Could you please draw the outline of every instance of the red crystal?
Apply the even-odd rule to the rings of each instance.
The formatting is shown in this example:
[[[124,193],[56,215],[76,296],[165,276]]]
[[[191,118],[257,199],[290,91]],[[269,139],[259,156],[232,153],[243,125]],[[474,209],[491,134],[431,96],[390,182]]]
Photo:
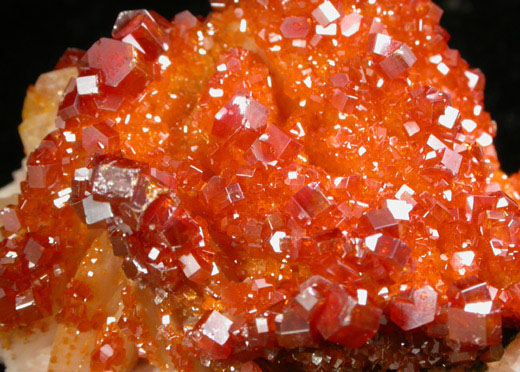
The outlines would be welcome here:
[[[425,325],[434,321],[437,311],[437,302],[438,294],[434,289],[426,285],[425,287],[417,289],[413,289],[405,296],[401,296],[404,298],[397,298],[395,302],[391,307],[391,320],[403,330],[408,331]]]
[[[392,79],[395,79],[401,75],[409,69],[417,60],[413,53],[407,45],[402,44],[399,48],[388,55],[380,64],[381,69],[385,72],[388,77]]]
[[[343,289],[339,287],[334,287],[328,295],[323,311],[317,320],[316,328],[324,339],[350,347],[356,348],[361,346],[375,335],[379,329],[381,314],[381,310],[370,306],[360,304]]]
[[[110,87],[118,88],[122,91],[129,95],[135,94],[140,92],[150,83],[150,67],[141,60],[141,56],[131,44],[111,39],[103,38],[98,41],[87,51],[85,56],[89,67],[100,73],[102,83]]]
[[[12,207],[5,207],[0,213],[0,218],[2,222],[2,226],[4,227],[6,231],[12,232],[16,232],[20,229],[21,225],[21,223],[16,209]]]
[[[135,10],[131,11],[125,11],[118,14],[112,33],[113,38],[132,45],[138,50],[145,55],[147,59],[154,60],[162,53],[169,49],[169,42],[168,31],[172,25],[165,19],[154,11],[140,10]]]
[[[258,102],[243,94],[237,94],[230,102],[215,115],[215,121],[213,125],[212,134],[225,140],[240,129],[246,130],[261,131],[267,125],[268,109]]]
[[[311,27],[307,22],[307,19],[304,17],[289,17],[284,20],[285,21],[281,24],[280,29],[284,37],[292,39],[299,38],[305,38],[309,32]]]
[[[200,340],[198,341],[201,347],[211,356],[216,359],[224,359],[228,357],[231,351],[229,344],[227,343],[230,337],[230,333],[229,332],[233,322],[217,311],[212,311],[204,322],[200,327]]]
[[[328,26],[332,22],[338,19],[340,15],[338,11],[330,1],[326,1],[319,5],[312,13],[312,15],[317,22],[323,27]]]
[[[82,131],[82,146],[90,155],[114,152],[119,147],[119,134],[105,123],[98,123],[91,126],[84,127]]]
[[[29,187],[35,189],[45,189],[51,187],[57,180],[60,174],[61,166],[59,159],[56,159],[58,150],[55,144],[51,141],[44,140],[38,148],[32,153],[30,155],[27,162],[27,182]]]
[[[80,60],[83,58],[85,51],[75,48],[68,48],[59,60],[54,69],[57,70],[70,67],[74,67],[78,66]]]
[[[350,13],[342,18],[340,22],[341,32],[343,36],[348,37],[352,36],[353,35],[359,31],[360,25],[363,17],[356,13]]]
[[[448,310],[448,321],[449,339],[465,344],[480,346],[493,345],[500,343],[502,339],[501,326],[501,317],[499,313],[483,314],[468,312],[461,309],[452,308]]]
[[[289,203],[288,208],[295,218],[299,220],[313,219],[327,210],[330,206],[330,202],[321,191],[318,183],[311,183],[303,188],[294,195]]]
[[[294,311],[288,309],[282,316],[277,332],[277,340],[282,347],[291,349],[308,345],[312,343],[312,340],[309,322],[302,318]]]

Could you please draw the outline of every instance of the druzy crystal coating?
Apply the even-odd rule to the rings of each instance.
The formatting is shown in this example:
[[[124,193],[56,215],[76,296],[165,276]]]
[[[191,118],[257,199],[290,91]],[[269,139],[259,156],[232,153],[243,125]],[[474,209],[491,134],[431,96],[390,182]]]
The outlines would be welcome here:
[[[69,50],[57,67],[76,67],[80,73],[66,86],[54,130],[27,159],[27,175],[18,204],[6,207],[0,215],[3,240],[0,247],[0,324],[4,329],[35,324],[40,319],[54,314],[61,324],[97,334],[90,364],[101,371],[121,364],[132,353],[163,369],[170,365],[187,372],[203,365],[218,371],[255,371],[290,364],[306,371],[361,370],[371,368],[413,371],[422,368],[490,361],[500,355],[503,328],[517,326],[520,319],[520,214],[517,176],[510,178],[501,173],[492,142],[496,127],[483,108],[483,76],[447,47],[447,33],[438,25],[442,11],[430,1],[349,1],[299,2],[266,0],[212,1],[215,11],[205,21],[184,11],[169,21],[145,9],[120,13],[110,38],[102,38],[85,52]],[[111,315],[99,311],[93,316],[84,307],[93,300],[98,267],[108,276],[123,277],[115,289],[121,309]],[[83,258],[104,235],[117,271]],[[84,279],[80,263],[92,265]]]

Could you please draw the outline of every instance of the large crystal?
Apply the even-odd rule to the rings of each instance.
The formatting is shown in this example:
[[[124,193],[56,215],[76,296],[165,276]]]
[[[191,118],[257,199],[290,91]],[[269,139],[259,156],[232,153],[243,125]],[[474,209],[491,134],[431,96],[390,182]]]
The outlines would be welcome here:
[[[130,44],[112,39],[100,38],[86,53],[86,58],[88,66],[101,74],[101,82],[107,86],[117,88],[126,94],[135,94],[140,92],[149,84],[151,76],[150,67],[142,61],[141,54]]]
[[[169,42],[168,31],[171,25],[168,21],[154,11],[142,10],[133,10],[131,11],[124,11],[119,14],[113,27],[112,36],[117,39],[132,45],[146,56],[147,59],[154,60],[162,53],[168,50],[169,46]]]
[[[502,316],[497,312],[486,314],[480,314],[466,311],[462,309],[450,308],[448,311],[448,338],[463,344],[479,346],[493,345],[498,344],[502,341]]]

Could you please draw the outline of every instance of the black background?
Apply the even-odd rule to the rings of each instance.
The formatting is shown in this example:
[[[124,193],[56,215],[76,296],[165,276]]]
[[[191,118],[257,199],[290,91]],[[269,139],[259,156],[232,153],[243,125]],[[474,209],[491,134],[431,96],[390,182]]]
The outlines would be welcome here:
[[[195,14],[207,14],[209,8],[207,0],[178,0],[160,1],[156,0],[138,1],[93,0],[89,1],[55,0],[39,2],[37,9],[22,1],[2,5],[2,19],[0,23],[0,115],[1,120],[0,149],[0,186],[10,181],[12,171],[18,168],[23,154],[17,131],[26,88],[43,72],[51,70],[67,46],[86,49],[101,36],[108,36],[118,11],[126,9],[146,8],[155,10],[169,18],[181,10],[189,9]],[[518,16],[520,12],[520,0],[436,0],[445,10],[442,23],[452,36],[450,43],[451,47],[459,49],[462,55],[472,66],[481,68],[487,77],[486,96],[486,108],[498,123],[498,135],[495,141],[504,169],[508,172],[515,172],[520,166],[520,51]]]
[[[137,1],[94,0],[90,1],[55,0],[40,2],[37,8],[24,4],[20,5],[3,5],[0,26],[0,116],[2,132],[0,136],[0,186],[10,181],[12,171],[18,168],[23,154],[17,131],[26,88],[36,80],[40,73],[51,70],[67,46],[86,49],[101,36],[108,36],[118,11],[126,9],[146,8],[155,10],[169,18],[181,10],[189,9],[195,14],[207,14],[209,10],[208,0],[177,0],[161,1],[157,0]],[[520,11],[520,0],[497,0],[493,1],[473,0],[436,0],[445,10],[442,23],[452,36],[450,43],[451,47],[459,49],[462,55],[472,66],[481,68],[487,77],[486,94],[486,108],[498,123],[498,135],[495,141],[503,167],[508,173],[520,169],[520,57],[520,48],[518,18]]]

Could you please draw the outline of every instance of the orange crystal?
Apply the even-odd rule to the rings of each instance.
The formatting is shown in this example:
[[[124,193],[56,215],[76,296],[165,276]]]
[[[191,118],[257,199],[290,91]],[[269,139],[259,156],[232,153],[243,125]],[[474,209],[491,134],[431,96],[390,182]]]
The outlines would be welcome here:
[[[519,196],[500,169],[492,143],[496,128],[483,106],[484,77],[447,47],[448,34],[438,25],[442,11],[429,0],[356,2],[352,1],[299,2],[254,0],[214,2],[215,12],[204,22],[183,11],[171,23],[152,11],[128,11],[118,16],[112,39],[102,38],[85,53],[69,50],[57,67],[77,65],[81,75],[69,83],[57,120],[57,130],[49,134],[28,160],[28,174],[18,204],[2,212],[4,240],[0,247],[0,323],[6,329],[30,324],[61,309],[58,321],[86,324],[74,302],[71,280],[93,234],[103,228],[109,232],[114,254],[123,259],[123,269],[129,281],[144,284],[155,300],[127,287],[123,289],[124,315],[116,326],[131,333],[142,357],[159,366],[171,363],[186,371],[201,363],[217,370],[255,371],[294,364],[303,370],[415,369],[488,360],[502,340],[502,327],[515,327],[520,319]],[[89,320],[88,327],[100,328],[99,349],[92,355],[92,367],[100,371],[121,359],[123,344],[117,333]],[[143,306],[162,316],[159,330],[149,325],[138,309]]]

